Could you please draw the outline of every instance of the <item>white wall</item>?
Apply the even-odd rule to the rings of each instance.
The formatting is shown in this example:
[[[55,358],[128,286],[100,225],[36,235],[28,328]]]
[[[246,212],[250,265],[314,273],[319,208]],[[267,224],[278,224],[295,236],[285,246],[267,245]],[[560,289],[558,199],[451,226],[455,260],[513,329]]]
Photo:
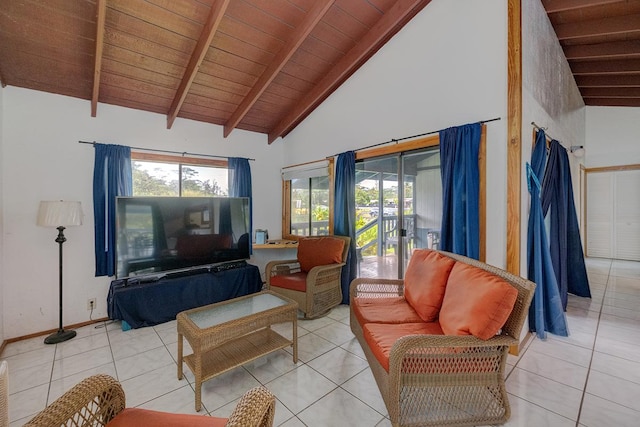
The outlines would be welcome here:
[[[638,216],[636,207],[638,203],[638,171],[591,173],[587,174],[588,178],[588,252],[590,256],[601,256],[622,259],[638,259]],[[622,166],[640,164],[640,107],[605,107],[587,106],[586,111],[586,145],[585,164],[587,168]],[[631,190],[625,192],[624,181]]]
[[[529,208],[529,195],[527,186],[525,162],[530,162],[531,155],[533,128],[531,122],[547,128],[546,132],[568,149],[573,145],[585,145],[585,106],[554,30],[540,1],[522,1],[522,38],[523,100],[522,138],[521,235],[521,273],[526,277],[527,227]],[[569,155],[572,171],[572,177],[576,206],[580,207],[579,174],[579,164],[581,160]]]
[[[504,266],[506,259],[506,79],[507,6],[505,0],[434,0],[422,11],[300,125],[285,138],[285,164],[290,165],[323,158],[342,152],[389,140],[497,117],[503,120],[488,124],[487,205],[495,208],[488,217],[487,232],[487,260],[494,265]]]
[[[585,164],[587,168],[610,166],[640,164],[640,107],[604,107],[588,106],[586,110],[587,123],[586,128],[586,145]]]
[[[2,89],[4,126],[1,131],[1,179],[4,183],[2,195],[2,282],[4,302],[2,313],[4,339],[11,338],[55,328],[58,324],[58,245],[54,242],[57,230],[35,226],[39,200],[81,200],[85,216],[83,226],[68,228],[65,232],[68,241],[64,244],[64,324],[72,324],[90,320],[85,301],[89,298],[98,298],[94,318],[106,317],[106,298],[110,279],[94,277],[92,186],[94,151],[92,145],[78,144],[79,140],[197,153],[256,158],[251,164],[253,179],[254,209],[254,228],[280,228],[281,186],[279,170],[282,165],[283,148],[280,144],[268,145],[264,135],[236,130],[225,140],[220,126],[178,119],[171,130],[166,130],[166,116],[103,104],[99,104],[97,118],[91,118],[89,101],[12,87]]]

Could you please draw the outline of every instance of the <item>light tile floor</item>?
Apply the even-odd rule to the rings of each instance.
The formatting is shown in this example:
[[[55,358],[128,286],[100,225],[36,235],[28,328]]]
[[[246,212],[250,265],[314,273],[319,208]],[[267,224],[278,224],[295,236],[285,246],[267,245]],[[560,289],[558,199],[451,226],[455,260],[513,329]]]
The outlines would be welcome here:
[[[570,296],[567,313],[570,335],[567,339],[549,334],[547,340],[532,339],[518,357],[509,356],[506,384],[512,408],[512,416],[507,426],[640,426],[640,276],[640,263],[588,258],[587,265],[593,298],[587,299]],[[186,378],[178,382],[176,375],[177,336],[175,322],[124,332],[117,321],[78,328],[78,336],[71,341],[51,346],[43,344],[41,337],[9,344],[1,357],[8,360],[10,373],[9,400],[11,426],[21,425],[80,380],[95,373],[108,373],[122,382],[128,405],[174,412],[194,413],[193,375],[185,368]],[[386,410],[363,354],[348,325],[348,306],[339,306],[326,317],[310,321],[299,320],[299,363],[293,364],[290,352],[283,350],[212,379],[203,385],[203,413],[227,417],[244,391],[262,383],[278,397],[275,426],[390,426]],[[290,331],[290,327],[277,328],[284,334]]]

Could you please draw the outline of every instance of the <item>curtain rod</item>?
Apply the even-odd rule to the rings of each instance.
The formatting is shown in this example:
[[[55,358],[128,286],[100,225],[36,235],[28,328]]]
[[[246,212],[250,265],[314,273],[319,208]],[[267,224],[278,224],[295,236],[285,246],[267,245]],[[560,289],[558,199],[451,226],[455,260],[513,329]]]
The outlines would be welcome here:
[[[399,138],[394,138],[388,141],[383,142],[363,147],[354,150],[355,152],[387,144],[392,143],[397,143],[404,140],[416,138],[438,133],[446,129],[437,130],[415,135]],[[485,120],[478,122],[482,124],[486,123],[501,120],[501,117]],[[326,158],[335,157],[339,155],[339,153],[332,156]]]
[[[183,157],[188,155],[193,156],[205,157],[214,158],[229,159],[229,156],[225,156],[202,154],[185,152],[181,152],[168,150],[155,149],[136,147],[129,147],[129,148],[137,150],[156,152],[162,153],[175,154],[182,155]],[[94,145],[97,143],[94,141],[92,142],[79,140],[81,141],[77,141],[82,144],[87,144]],[[246,159],[250,161],[255,161],[255,159],[251,158]]]
[[[547,128],[538,126],[533,120],[531,123],[531,124],[535,129],[544,131],[545,132],[545,136],[548,137],[549,140],[555,140],[562,145],[561,141],[560,141],[556,139],[551,136],[546,132]],[[547,146],[549,145],[548,143]]]

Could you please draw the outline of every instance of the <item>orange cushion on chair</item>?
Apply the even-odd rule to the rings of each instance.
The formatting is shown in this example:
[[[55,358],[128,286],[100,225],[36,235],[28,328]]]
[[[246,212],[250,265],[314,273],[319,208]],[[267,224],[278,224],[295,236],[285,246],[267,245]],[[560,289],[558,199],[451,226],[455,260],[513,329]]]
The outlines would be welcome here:
[[[389,359],[391,350],[396,341],[401,338],[408,335],[443,335],[443,332],[438,322],[432,322],[426,323],[423,322],[419,323],[387,324],[368,323],[364,325],[363,330],[364,337],[369,347],[378,361],[387,372],[389,371]]]
[[[352,309],[360,325],[368,323],[417,323],[423,321],[420,317],[404,297],[399,296],[397,297],[375,298],[368,298],[356,297],[351,302]]]
[[[306,272],[310,271],[313,267],[338,263],[342,263],[342,255],[345,241],[341,239],[332,237],[312,237],[310,238],[304,238],[299,240],[297,254],[297,258],[302,270]]]
[[[307,273],[303,272],[297,272],[297,273],[278,275],[272,276],[270,279],[270,286],[273,286],[297,291],[304,292],[306,291],[306,283]]]
[[[156,427],[160,426],[181,427],[224,427],[227,422],[227,418],[220,418],[201,415],[179,414],[156,411],[138,408],[126,408],[121,412],[111,421],[106,425],[109,427]]]
[[[407,300],[425,322],[430,322],[437,319],[444,297],[447,284],[447,279],[456,261],[435,251],[427,249],[420,249],[414,251],[405,274],[404,285],[404,293]]]
[[[450,274],[439,318],[440,323],[445,334],[450,335],[473,335],[478,338],[486,340],[497,334],[508,318],[514,306],[518,293],[517,289],[499,277],[489,272],[457,261]]]

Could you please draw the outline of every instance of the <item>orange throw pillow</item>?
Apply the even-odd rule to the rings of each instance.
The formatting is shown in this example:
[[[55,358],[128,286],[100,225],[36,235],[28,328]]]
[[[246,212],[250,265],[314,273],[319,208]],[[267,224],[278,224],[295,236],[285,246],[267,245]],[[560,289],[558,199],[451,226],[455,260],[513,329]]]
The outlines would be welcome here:
[[[315,238],[304,238],[299,240],[297,254],[297,258],[303,272],[309,272],[313,267],[324,265],[328,265],[342,262],[342,255],[345,241],[339,238],[329,237],[319,237]]]
[[[428,322],[436,320],[442,304],[449,275],[455,263],[454,260],[433,250],[424,249],[414,251],[405,275],[404,284],[404,294],[406,299],[418,314],[423,321]]]
[[[472,335],[481,339],[486,340],[496,335],[507,320],[514,306],[518,294],[517,289],[499,277],[487,271],[457,261],[450,274],[439,317],[440,325],[446,335]]]

